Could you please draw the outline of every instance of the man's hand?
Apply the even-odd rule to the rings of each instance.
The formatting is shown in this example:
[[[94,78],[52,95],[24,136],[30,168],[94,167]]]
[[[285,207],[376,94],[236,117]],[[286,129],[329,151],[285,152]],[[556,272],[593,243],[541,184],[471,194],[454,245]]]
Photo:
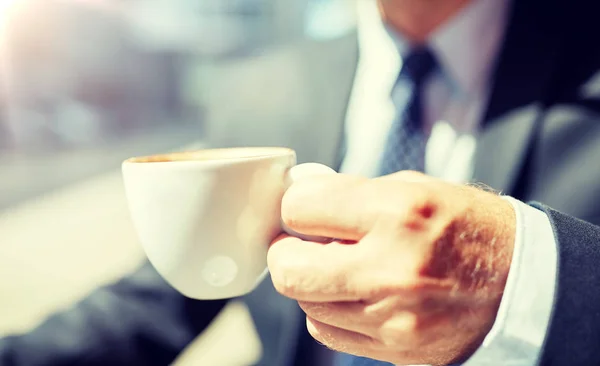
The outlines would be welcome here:
[[[403,172],[374,180],[338,174],[303,179],[293,184],[284,196],[282,204],[282,219],[292,230],[305,235],[337,238],[326,244],[305,241],[285,234],[275,240],[269,249],[268,263],[275,288],[282,294],[298,301],[307,316],[307,328],[315,339],[335,350],[401,365],[416,364],[444,365],[465,359],[479,346],[493,325],[501,299],[510,265],[515,237],[515,216],[511,205],[500,197],[473,187],[450,184],[413,172]]]

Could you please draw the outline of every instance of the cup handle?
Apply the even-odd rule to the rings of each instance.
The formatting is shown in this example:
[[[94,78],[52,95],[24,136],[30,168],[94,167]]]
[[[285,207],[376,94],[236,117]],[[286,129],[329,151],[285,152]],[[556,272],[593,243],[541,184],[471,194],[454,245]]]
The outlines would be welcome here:
[[[316,163],[306,163],[293,166],[286,175],[285,190],[287,190],[294,182],[311,176],[315,176],[327,174],[337,174],[337,172],[331,168],[325,165]],[[310,236],[301,234],[291,229],[281,221],[282,230],[288,234],[306,241],[319,242],[329,242],[333,239],[324,237]]]

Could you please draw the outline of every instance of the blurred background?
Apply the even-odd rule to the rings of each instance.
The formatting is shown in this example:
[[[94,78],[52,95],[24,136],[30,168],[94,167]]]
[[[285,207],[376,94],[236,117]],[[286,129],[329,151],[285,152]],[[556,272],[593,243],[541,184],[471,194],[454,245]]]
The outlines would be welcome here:
[[[51,312],[68,306],[98,285],[110,281],[133,268],[143,257],[131,228],[121,191],[98,200],[98,187],[120,179],[119,163],[129,156],[161,152],[193,143],[201,147],[203,135],[203,101],[218,76],[219,65],[228,60],[259,55],[267,50],[306,38],[325,39],[340,36],[354,28],[353,6],[346,0],[0,0],[0,335],[29,330]],[[102,218],[120,216],[122,227],[102,227]],[[68,191],[72,201],[65,201],[61,195]]]
[[[132,153],[166,148],[202,138],[203,122],[203,98],[208,93],[220,63],[228,59],[245,57],[304,38],[332,38],[351,29],[353,20],[348,0],[0,0],[0,164],[1,168],[0,208],[108,168],[114,168],[115,162]]]

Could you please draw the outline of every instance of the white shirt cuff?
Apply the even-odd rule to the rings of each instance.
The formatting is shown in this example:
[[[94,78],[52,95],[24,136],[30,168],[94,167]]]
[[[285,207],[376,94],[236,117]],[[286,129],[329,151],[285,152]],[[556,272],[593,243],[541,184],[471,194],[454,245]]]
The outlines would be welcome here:
[[[539,360],[548,329],[554,305],[554,296],[557,278],[557,243],[549,219],[545,213],[510,197],[503,197],[512,204],[516,214],[516,238],[513,257],[505,289],[497,317],[492,329],[480,348],[463,366],[535,366]]]

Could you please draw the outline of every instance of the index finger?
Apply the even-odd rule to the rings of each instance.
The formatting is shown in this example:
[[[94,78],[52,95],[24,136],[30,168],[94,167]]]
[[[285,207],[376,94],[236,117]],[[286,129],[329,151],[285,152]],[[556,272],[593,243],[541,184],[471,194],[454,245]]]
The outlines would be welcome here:
[[[268,254],[268,265],[273,283],[278,292],[285,296],[299,301],[320,302],[357,301],[361,299],[361,289],[358,281],[360,268],[363,257],[357,245],[345,244],[337,242],[326,244],[304,241],[298,238],[283,234],[271,244]]]
[[[340,174],[316,176],[293,183],[282,198],[281,214],[283,223],[295,232],[306,235],[351,240],[359,240],[367,234],[373,226],[376,215],[373,208],[377,201],[376,196],[369,186],[369,180],[365,178]]]

